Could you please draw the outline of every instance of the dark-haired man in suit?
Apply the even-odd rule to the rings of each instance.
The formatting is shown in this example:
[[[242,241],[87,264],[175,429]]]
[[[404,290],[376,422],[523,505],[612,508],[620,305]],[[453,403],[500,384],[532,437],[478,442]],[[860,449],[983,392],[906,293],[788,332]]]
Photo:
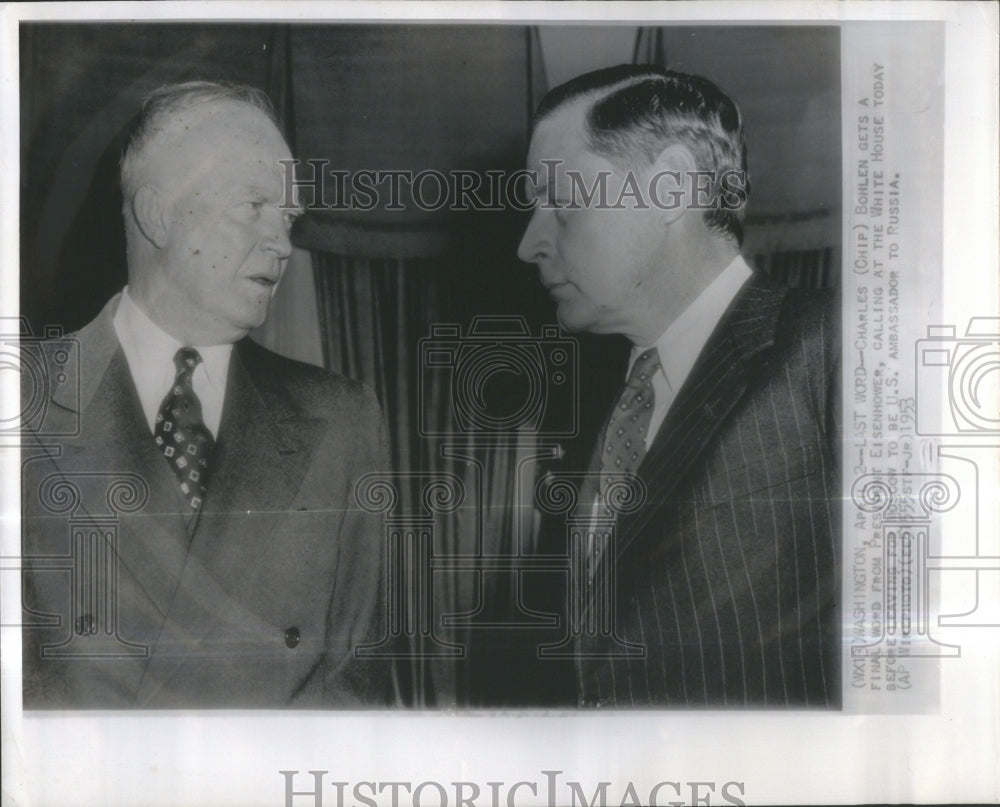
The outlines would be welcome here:
[[[281,161],[292,158],[264,95],[250,88],[195,81],[160,89],[148,99],[121,163],[129,283],[90,324],[72,336],[66,377],[56,377],[38,440],[26,453],[22,482],[25,621],[23,671],[25,705],[46,708],[368,706],[386,702],[389,680],[384,665],[355,658],[356,646],[381,640],[381,530],[354,505],[354,485],[362,475],[385,468],[387,451],[378,402],[361,384],[276,355],[246,338],[263,321],[289,257],[293,207],[285,198]],[[43,435],[72,433],[79,422],[79,433],[54,445]]]
[[[616,518],[614,540],[606,550],[591,538],[586,575],[611,564],[616,636],[590,637],[573,665],[580,706],[837,706],[839,702],[837,395],[838,312],[825,293],[782,288],[753,272],[740,255],[744,206],[750,190],[741,116],[737,105],[705,78],[644,66],[623,66],[580,76],[548,93],[536,114],[527,163],[537,176],[537,205],[519,248],[520,259],[536,264],[563,326],[572,331],[624,335],[632,345],[627,378],[589,456],[594,485],[581,488],[582,507]],[[605,509],[608,483],[622,474],[636,474],[646,490],[640,507],[620,514]],[[593,595],[583,611],[598,607]]]

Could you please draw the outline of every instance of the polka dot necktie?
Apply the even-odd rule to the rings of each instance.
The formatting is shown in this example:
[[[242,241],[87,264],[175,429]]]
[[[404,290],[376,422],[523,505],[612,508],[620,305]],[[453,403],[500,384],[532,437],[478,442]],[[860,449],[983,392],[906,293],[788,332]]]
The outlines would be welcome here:
[[[640,355],[633,365],[623,391],[610,417],[605,431],[601,454],[601,502],[608,516],[613,514],[605,504],[607,489],[616,474],[635,473],[647,452],[645,442],[651,421],[654,402],[653,375],[660,365],[657,348],[651,348]]]
[[[177,478],[191,513],[199,512],[205,496],[214,439],[203,421],[201,404],[193,388],[193,373],[202,359],[195,348],[183,347],[175,354],[176,377],[173,386],[165,398],[158,412],[154,429],[155,441]]]

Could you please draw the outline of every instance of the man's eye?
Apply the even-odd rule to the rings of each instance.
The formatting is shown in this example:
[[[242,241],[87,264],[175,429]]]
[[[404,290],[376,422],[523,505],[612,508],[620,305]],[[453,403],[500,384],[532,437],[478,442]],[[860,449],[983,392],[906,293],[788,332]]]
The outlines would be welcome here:
[[[559,210],[569,209],[573,207],[573,201],[567,198],[550,196],[544,199],[545,205],[552,209]]]
[[[555,217],[558,222],[562,223],[566,221],[573,210],[577,209],[578,205],[570,200],[554,200],[552,207],[555,213]]]
[[[239,204],[239,209],[243,211],[248,215],[257,215],[262,211],[266,204],[261,200],[247,200]]]

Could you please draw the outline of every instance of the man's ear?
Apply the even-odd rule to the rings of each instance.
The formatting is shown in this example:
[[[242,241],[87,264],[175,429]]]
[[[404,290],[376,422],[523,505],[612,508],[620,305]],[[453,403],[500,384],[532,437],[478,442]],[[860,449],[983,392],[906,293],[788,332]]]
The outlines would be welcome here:
[[[135,194],[132,201],[132,212],[138,227],[148,240],[158,248],[165,248],[167,240],[168,230],[167,212],[164,207],[163,200],[159,191],[151,185],[142,185]]]
[[[678,220],[689,208],[693,207],[698,179],[696,161],[690,150],[684,145],[675,143],[665,147],[655,159],[650,170],[650,186],[653,204],[664,212],[667,223]]]

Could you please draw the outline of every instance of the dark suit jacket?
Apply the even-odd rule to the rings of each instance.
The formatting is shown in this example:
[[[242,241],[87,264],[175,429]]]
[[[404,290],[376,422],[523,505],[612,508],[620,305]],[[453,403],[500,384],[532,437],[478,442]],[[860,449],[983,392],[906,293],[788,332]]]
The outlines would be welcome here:
[[[839,311],[832,293],[786,289],[755,276],[746,284],[717,327],[669,411],[637,473],[647,488],[647,502],[638,511],[619,517],[616,527],[616,620],[618,639],[644,647],[641,657],[576,659],[577,690],[581,705],[626,707],[661,706],[838,706],[840,701],[838,590],[839,538],[838,497]]]
[[[585,604],[575,628],[583,635],[566,649],[570,659],[544,656],[539,648],[557,646],[571,633],[573,611],[566,573],[526,573],[525,603],[534,611],[562,613],[559,630],[508,631],[497,639],[492,668],[506,670],[502,675],[486,672],[480,685],[490,705],[648,707],[837,707],[840,701],[838,585],[839,551],[839,312],[835,293],[789,289],[756,276],[747,282],[716,328],[671,407],[637,473],[647,490],[644,505],[616,521],[614,566],[601,565],[613,572],[614,638],[606,639],[597,619],[608,612],[596,607],[582,574],[576,578]],[[569,553],[566,515],[546,517],[540,539],[540,554],[566,557]],[[584,433],[552,473],[600,467],[592,450],[598,435]],[[614,655],[629,646],[637,655]]]
[[[202,707],[363,706],[386,701],[388,674],[382,662],[354,658],[355,646],[381,640],[383,632],[382,531],[377,519],[358,510],[352,492],[361,475],[387,467],[386,445],[379,406],[372,393],[358,383],[279,356],[245,339],[234,345],[212,473],[202,511],[193,529],[186,527],[177,482],[152,439],[112,321],[116,299],[96,319],[71,338],[66,377],[59,384],[55,372],[44,425],[23,453],[24,697],[26,707]],[[44,435],[71,432],[78,421],[80,434],[62,440]]]

